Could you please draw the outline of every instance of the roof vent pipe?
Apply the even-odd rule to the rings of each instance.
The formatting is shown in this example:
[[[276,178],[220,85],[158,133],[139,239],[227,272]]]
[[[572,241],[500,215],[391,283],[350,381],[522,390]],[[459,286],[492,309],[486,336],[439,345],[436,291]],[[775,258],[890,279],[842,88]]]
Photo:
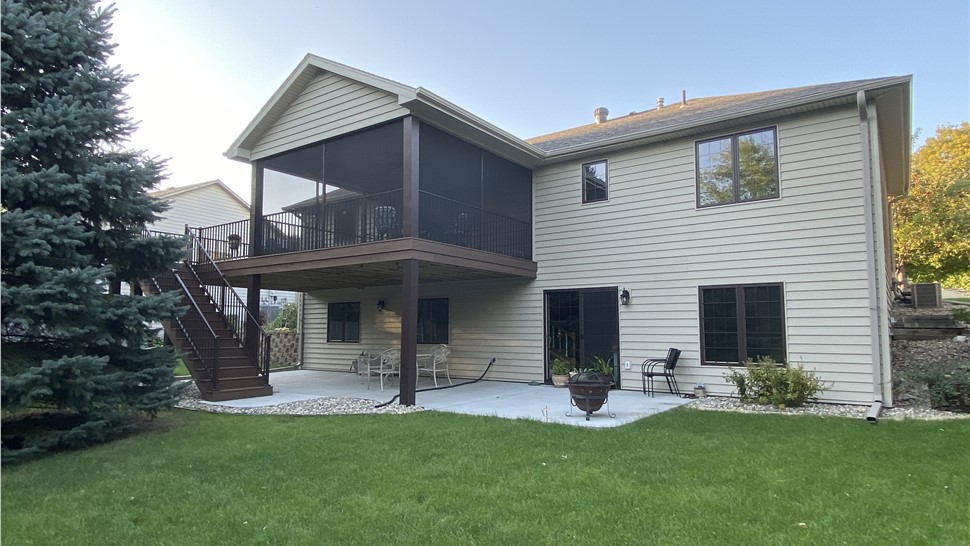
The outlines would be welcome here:
[[[664,105],[664,99],[663,97],[659,97],[658,99],[657,97],[656,104],[658,109],[662,108]]]
[[[608,118],[609,110],[604,107],[599,107],[594,110],[594,116],[596,124],[601,124],[606,122]]]
[[[686,90],[682,90],[682,97],[681,106],[687,106],[687,99]]]

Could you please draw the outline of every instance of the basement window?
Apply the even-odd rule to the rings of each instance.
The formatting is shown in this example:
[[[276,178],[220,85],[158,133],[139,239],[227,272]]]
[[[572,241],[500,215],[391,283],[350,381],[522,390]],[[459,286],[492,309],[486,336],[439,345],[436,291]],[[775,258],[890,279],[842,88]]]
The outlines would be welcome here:
[[[784,303],[783,284],[767,284],[724,285],[700,287],[700,322],[702,365],[730,365],[744,363],[747,359],[756,360],[760,357],[769,357],[780,363],[786,360]]]
[[[344,303],[328,303],[328,315],[327,342],[360,342],[360,302],[346,302]]]

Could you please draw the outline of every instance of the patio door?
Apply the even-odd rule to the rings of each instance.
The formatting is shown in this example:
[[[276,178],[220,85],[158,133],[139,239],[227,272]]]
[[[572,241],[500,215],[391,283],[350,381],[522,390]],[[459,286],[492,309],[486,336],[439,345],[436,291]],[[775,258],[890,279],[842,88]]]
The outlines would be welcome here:
[[[575,367],[587,367],[591,358],[597,356],[607,359],[613,358],[615,387],[619,389],[618,347],[619,343],[618,320],[618,296],[617,287],[570,290],[545,291],[546,378],[550,377],[550,364],[555,357],[565,358]]]

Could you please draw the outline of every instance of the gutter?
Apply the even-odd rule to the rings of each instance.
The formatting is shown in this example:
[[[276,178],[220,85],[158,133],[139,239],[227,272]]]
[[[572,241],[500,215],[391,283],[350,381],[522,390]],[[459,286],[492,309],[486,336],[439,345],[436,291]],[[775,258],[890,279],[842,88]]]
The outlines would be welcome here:
[[[876,279],[879,272],[875,244],[874,182],[871,164],[872,160],[870,143],[871,135],[867,99],[865,90],[859,90],[856,97],[859,119],[861,153],[863,158],[862,165],[864,189],[864,210],[867,221],[865,230],[866,252],[866,261],[870,268],[867,277],[867,284],[869,299],[872,360],[873,403],[866,417],[867,422],[876,423],[883,406],[883,398],[882,385],[883,381],[882,366],[883,355],[880,322],[881,314],[877,294],[879,287]]]

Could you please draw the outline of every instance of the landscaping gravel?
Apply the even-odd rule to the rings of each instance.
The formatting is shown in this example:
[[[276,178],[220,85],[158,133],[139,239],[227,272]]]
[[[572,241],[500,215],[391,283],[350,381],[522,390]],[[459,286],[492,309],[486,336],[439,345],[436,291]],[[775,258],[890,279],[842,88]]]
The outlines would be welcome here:
[[[970,343],[951,340],[894,341],[892,345],[893,375],[896,380],[894,395],[896,407],[884,409],[878,419],[903,420],[907,419],[936,420],[970,418],[970,414],[939,411],[929,408],[929,397],[925,386],[903,380],[909,372],[925,369],[943,361],[970,362]],[[377,401],[354,398],[327,397],[262,407],[242,408],[214,405],[201,401],[197,387],[190,383],[183,392],[183,397],[177,407],[219,413],[246,414],[307,415],[358,414],[403,414],[426,410],[417,406],[405,406],[395,403],[376,409]],[[742,403],[737,398],[705,397],[691,401],[687,406],[701,410],[728,411],[748,413],[770,413],[790,415],[814,415],[840,417],[865,418],[870,406],[811,403],[799,408],[781,408]],[[948,314],[955,307],[947,303],[943,308],[926,309],[896,308],[894,314]]]
[[[406,406],[395,403],[379,408],[374,407],[380,402],[372,400],[354,398],[326,397],[261,407],[243,408],[212,404],[201,400],[199,389],[191,381],[183,392],[182,399],[176,407],[218,413],[261,415],[324,415],[347,414],[403,414],[426,410],[417,406]]]

